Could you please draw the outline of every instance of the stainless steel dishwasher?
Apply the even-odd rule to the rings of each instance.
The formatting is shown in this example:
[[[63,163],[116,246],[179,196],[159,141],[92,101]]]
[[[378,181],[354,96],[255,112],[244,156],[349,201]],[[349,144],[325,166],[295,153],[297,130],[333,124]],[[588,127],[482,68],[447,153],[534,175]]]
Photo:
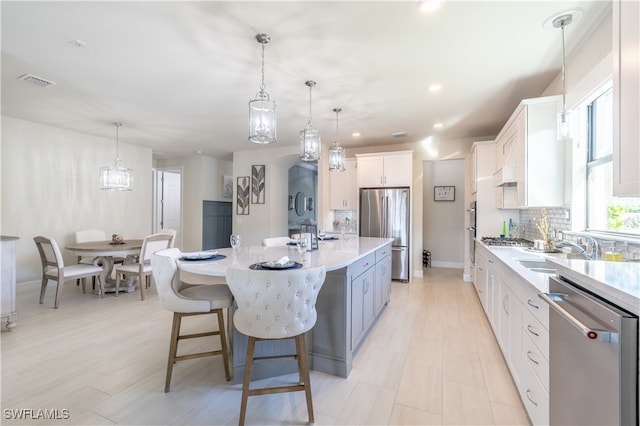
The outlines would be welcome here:
[[[549,292],[538,295],[550,305],[549,316],[549,348],[550,382],[549,386],[550,408],[550,425],[638,425],[638,317],[620,309],[601,299],[562,277],[549,277]]]

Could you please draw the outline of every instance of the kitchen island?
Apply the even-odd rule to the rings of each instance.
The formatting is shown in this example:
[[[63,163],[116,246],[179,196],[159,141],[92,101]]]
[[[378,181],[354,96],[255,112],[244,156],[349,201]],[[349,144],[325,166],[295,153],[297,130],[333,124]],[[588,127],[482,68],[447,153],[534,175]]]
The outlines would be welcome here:
[[[320,241],[318,250],[304,253],[303,267],[325,266],[327,274],[316,303],[318,315],[316,325],[307,335],[311,369],[347,378],[352,368],[352,360],[379,316],[390,299],[391,279],[391,244],[393,240],[389,238],[352,237],[347,240]],[[263,261],[276,261],[285,256],[292,260],[301,261],[295,246],[270,247],[252,246],[239,248],[234,256],[232,249],[218,249],[218,253],[226,255],[226,259],[213,262],[180,262],[180,270],[189,273],[224,278],[228,267],[235,263],[247,266]],[[247,337],[234,330],[231,314],[228,323],[232,344],[233,373],[236,380],[241,379],[244,368]],[[254,363],[252,378],[257,379],[287,374],[298,370],[294,360],[277,363]],[[256,348],[256,357],[267,355],[294,353],[294,343],[288,341],[261,342]]]

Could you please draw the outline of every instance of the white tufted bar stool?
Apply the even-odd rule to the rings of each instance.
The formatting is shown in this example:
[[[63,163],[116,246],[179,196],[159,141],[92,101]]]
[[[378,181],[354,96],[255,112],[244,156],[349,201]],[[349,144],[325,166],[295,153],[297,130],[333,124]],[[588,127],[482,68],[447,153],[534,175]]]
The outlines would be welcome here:
[[[155,252],[151,259],[152,272],[159,298],[166,309],[173,312],[173,320],[165,386],[165,392],[169,392],[173,366],[178,361],[211,356],[222,355],[224,364],[225,373],[227,381],[231,380],[229,361],[229,354],[224,324],[224,309],[230,308],[233,302],[233,296],[226,284],[200,285],[190,285],[183,282],[178,277],[176,260],[182,256],[181,251],[175,247]],[[180,335],[181,319],[186,316],[200,315],[217,314],[218,330],[206,332]],[[212,336],[220,336],[221,350],[210,351],[177,356],[179,340]]]
[[[239,424],[244,426],[248,396],[299,391],[305,391],[309,422],[313,423],[314,419],[305,336],[306,332],[313,328],[317,319],[315,305],[319,291],[325,281],[326,269],[322,267],[304,269],[272,271],[252,270],[246,267],[232,266],[227,271],[227,282],[237,303],[237,309],[233,318],[236,329],[248,337],[248,342],[243,384],[243,389]],[[251,374],[254,358],[255,343],[259,340],[295,339],[300,384],[265,388],[250,389]]]

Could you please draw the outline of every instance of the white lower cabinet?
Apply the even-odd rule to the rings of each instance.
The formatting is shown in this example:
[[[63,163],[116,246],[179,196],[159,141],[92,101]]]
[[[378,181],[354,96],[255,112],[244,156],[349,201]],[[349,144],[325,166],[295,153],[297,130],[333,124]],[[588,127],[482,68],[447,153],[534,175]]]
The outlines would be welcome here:
[[[486,259],[486,297],[483,306],[492,328],[519,392],[521,399],[533,425],[547,425],[549,421],[549,353],[548,306],[537,297],[538,290],[522,278],[482,245],[478,245],[476,252],[476,259]]]

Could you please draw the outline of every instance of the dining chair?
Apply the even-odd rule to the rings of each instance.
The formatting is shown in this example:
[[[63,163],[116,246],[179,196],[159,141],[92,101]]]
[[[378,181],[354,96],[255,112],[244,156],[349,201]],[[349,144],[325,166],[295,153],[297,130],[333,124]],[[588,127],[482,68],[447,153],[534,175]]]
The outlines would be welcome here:
[[[248,338],[239,422],[242,426],[245,422],[248,397],[252,396],[286,392],[304,391],[310,424],[314,422],[308,359],[305,338],[305,333],[313,328],[317,319],[315,303],[326,276],[325,266],[302,269],[276,270],[254,270],[241,266],[232,266],[227,270],[226,279],[237,305],[233,318],[234,327]],[[284,385],[272,387],[250,388],[251,374],[254,361],[255,341],[267,340],[291,339],[295,339],[296,352],[293,356],[298,362],[299,382],[296,384]],[[269,358],[260,358],[261,361]]]
[[[177,230],[169,228],[165,229],[163,229],[159,232],[168,234],[172,236],[172,238],[169,244],[169,247],[167,248],[173,248],[175,245],[175,241],[177,233]]]
[[[226,284],[204,285],[188,285],[181,281],[177,273],[177,260],[183,255],[178,248],[170,248],[158,251],[152,256],[151,263],[154,279],[160,300],[165,308],[173,313],[173,319],[165,385],[165,392],[169,392],[172,374],[173,365],[178,361],[211,356],[222,355],[227,382],[231,379],[227,339],[225,331],[223,310],[230,308],[233,302],[233,296]],[[181,321],[184,316],[217,314],[218,330],[191,334],[180,334]],[[220,339],[221,349],[212,351],[177,355],[179,340],[213,336],[217,335]]]
[[[100,278],[103,268],[93,264],[78,264],[65,266],[62,254],[56,241],[50,237],[44,236],[35,236],[34,240],[40,256],[42,265],[42,282],[39,303],[43,305],[49,279],[50,280],[56,281],[56,292],[54,302],[54,309],[59,308],[60,294],[60,290],[66,280],[81,279],[83,293],[86,293],[86,277],[96,277],[100,290],[100,294],[103,295],[103,284]]]
[[[285,246],[291,241],[293,241],[288,237],[271,237],[267,238],[262,239],[262,245],[267,247],[274,246]]]
[[[119,293],[120,281],[127,275],[137,275],[141,300],[145,300],[146,292],[146,288],[151,284],[147,282],[152,275],[151,257],[156,251],[169,248],[174,236],[166,233],[158,233],[146,236],[143,240],[141,250],[136,263],[125,263],[115,267],[116,277],[115,296],[117,297]]]

